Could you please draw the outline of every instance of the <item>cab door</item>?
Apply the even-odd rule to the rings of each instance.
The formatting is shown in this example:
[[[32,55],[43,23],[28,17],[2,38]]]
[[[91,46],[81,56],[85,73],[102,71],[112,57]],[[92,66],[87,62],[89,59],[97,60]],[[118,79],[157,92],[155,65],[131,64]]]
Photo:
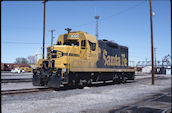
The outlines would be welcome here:
[[[92,67],[96,67],[96,65],[98,58],[98,50],[97,43],[92,42],[88,41],[89,43],[88,57],[89,63],[90,61],[90,66]]]
[[[83,60],[87,60],[87,47],[86,40],[81,40],[81,45],[80,54],[80,58]]]

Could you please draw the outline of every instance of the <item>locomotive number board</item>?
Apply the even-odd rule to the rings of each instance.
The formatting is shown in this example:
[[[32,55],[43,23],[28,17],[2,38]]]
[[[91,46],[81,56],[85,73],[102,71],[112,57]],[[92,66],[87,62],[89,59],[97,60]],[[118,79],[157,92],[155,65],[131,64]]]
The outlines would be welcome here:
[[[79,38],[79,34],[70,34],[69,38],[76,39],[74,38]]]

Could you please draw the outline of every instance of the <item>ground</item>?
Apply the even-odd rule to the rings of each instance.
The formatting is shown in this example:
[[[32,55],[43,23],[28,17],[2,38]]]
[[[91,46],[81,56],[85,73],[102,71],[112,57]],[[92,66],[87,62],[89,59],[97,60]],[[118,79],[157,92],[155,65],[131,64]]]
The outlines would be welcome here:
[[[156,85],[151,85],[151,75],[149,74],[145,75],[139,74],[141,75],[136,76],[136,80],[129,83],[123,84],[109,85],[96,87],[96,86],[89,88],[91,87],[86,87],[83,89],[78,89],[66,90],[56,91],[38,92],[27,94],[7,95],[1,97],[2,99],[2,113],[50,113],[67,112],[71,113],[84,112],[82,113],[89,112],[93,113],[91,112],[97,113],[102,112],[107,112],[112,111],[112,110],[121,108],[121,107],[133,104],[137,102],[143,101],[143,99],[149,98],[154,95],[158,93],[163,91],[163,90],[171,88],[171,75],[156,75],[155,84]],[[9,88],[7,84],[3,84],[1,88]],[[19,84],[25,84],[23,83],[16,83]]]

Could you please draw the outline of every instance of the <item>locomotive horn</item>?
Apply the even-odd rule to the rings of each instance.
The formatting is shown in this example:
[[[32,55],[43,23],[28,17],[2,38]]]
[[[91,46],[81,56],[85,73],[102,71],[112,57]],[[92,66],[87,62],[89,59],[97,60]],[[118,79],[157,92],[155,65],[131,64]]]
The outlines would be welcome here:
[[[72,29],[68,28],[65,29],[69,34]]]

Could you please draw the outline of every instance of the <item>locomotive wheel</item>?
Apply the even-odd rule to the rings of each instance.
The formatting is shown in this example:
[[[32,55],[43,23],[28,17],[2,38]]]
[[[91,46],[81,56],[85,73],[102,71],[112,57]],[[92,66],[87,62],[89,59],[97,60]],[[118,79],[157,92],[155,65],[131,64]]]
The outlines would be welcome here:
[[[69,81],[70,81],[68,85],[67,84],[68,88],[73,88],[71,89],[76,88],[76,81],[74,79],[70,78]]]
[[[122,80],[123,85],[125,82],[126,84],[127,78],[127,77],[123,77]]]
[[[77,84],[77,88],[82,89],[84,88],[84,85],[81,79],[79,79]]]
[[[113,80],[114,85],[115,84],[119,84],[120,82],[120,76],[118,75],[114,75]]]
[[[72,80],[72,82],[70,86],[73,88],[76,88],[76,81],[74,80]]]
[[[87,81],[87,86],[90,87],[92,86],[92,81],[94,80],[91,79]]]

